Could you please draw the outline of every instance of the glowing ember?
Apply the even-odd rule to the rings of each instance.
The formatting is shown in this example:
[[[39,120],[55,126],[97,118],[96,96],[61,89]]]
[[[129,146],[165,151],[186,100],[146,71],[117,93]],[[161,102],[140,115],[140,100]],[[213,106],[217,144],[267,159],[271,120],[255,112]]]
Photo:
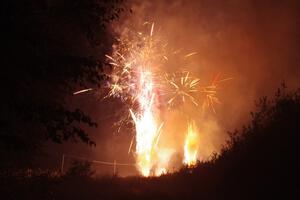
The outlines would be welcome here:
[[[197,156],[199,144],[199,138],[194,122],[193,122],[188,125],[188,129],[187,134],[185,139],[184,150],[184,164],[185,164],[189,167],[196,165],[197,161]]]

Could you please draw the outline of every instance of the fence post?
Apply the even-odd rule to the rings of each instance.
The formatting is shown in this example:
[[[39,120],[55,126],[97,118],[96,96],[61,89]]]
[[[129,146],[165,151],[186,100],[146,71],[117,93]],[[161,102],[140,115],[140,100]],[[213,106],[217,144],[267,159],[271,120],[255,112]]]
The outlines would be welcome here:
[[[61,167],[61,174],[63,174],[64,170],[65,154],[62,154],[62,158]]]
[[[113,174],[115,177],[116,173],[116,160],[114,160],[114,170]]]

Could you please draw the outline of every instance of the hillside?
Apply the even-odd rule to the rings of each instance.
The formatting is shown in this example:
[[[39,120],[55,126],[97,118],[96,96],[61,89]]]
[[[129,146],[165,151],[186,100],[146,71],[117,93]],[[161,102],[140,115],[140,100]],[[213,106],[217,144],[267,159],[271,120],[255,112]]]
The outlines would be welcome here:
[[[257,103],[257,110],[251,114],[252,118],[251,122],[240,130],[230,133],[231,139],[224,147],[222,153],[208,162],[200,163],[193,169],[185,168],[176,173],[154,178],[130,177],[125,178],[115,177],[108,177],[94,178],[90,177],[88,166],[84,168],[62,176],[58,173],[46,171],[38,172],[26,172],[11,174],[2,173],[1,184],[1,195],[7,199],[123,199],[185,199],[189,198],[198,199],[258,199],[275,197],[279,195],[286,198],[297,191],[296,179],[297,171],[297,148],[299,144],[300,91],[287,93],[284,86],[275,93],[274,99],[261,98]]]

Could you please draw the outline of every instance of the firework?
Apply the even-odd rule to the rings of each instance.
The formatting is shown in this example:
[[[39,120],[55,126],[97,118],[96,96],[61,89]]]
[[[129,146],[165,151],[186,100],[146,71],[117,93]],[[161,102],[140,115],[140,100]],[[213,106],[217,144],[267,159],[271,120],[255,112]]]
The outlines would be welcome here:
[[[155,104],[154,100],[155,94],[153,88],[153,84],[151,74],[151,72],[143,70],[140,72],[139,89],[139,93],[137,98],[139,105],[139,110],[135,114],[131,109],[130,111],[135,124],[136,134],[136,144],[137,164],[141,172],[145,176],[149,176],[153,165],[152,158],[154,151],[155,140],[157,136],[159,128],[156,121],[155,114]]]
[[[130,106],[130,115],[134,123],[135,129],[135,152],[137,163],[137,167],[144,176],[149,176],[156,162],[156,151],[161,133],[162,125],[158,118],[157,99],[157,92],[155,80],[155,67],[160,63],[160,59],[165,59],[163,55],[157,52],[160,47],[158,41],[153,37],[154,31],[154,22],[151,25],[149,34],[143,34],[142,32],[134,33],[126,37],[119,40],[119,44],[115,46],[113,56],[106,55],[108,62],[111,66],[113,72],[109,75],[110,81],[108,84],[109,92],[106,97],[114,97],[121,98],[124,102],[126,101]],[[130,144],[128,152],[131,151],[133,140]],[[127,37],[134,38],[129,41]],[[149,23],[145,23],[147,26]]]
[[[220,80],[221,74],[217,74],[212,81],[210,85],[206,86],[202,86],[199,91],[200,92],[205,95],[203,96],[205,97],[203,101],[202,108],[204,109],[208,107],[210,107],[213,112],[216,113],[214,106],[214,104],[221,104],[221,102],[217,96],[217,91],[219,90],[220,86],[221,83],[232,79],[233,78],[229,78],[221,79]]]
[[[162,70],[165,64],[170,61],[173,55],[178,55],[181,50],[173,51],[168,56],[166,48],[167,44],[160,39],[154,31],[154,23],[145,22],[143,26],[147,27],[147,32],[140,31],[136,32],[128,31],[119,38],[117,44],[113,46],[113,51],[112,55],[106,55],[107,61],[111,68],[111,72],[108,76],[109,80],[107,84],[109,91],[105,98],[113,97],[121,99],[128,107],[129,113],[120,124],[127,123],[123,121],[131,120],[134,124],[135,134],[132,138],[129,146],[128,153],[130,153],[135,140],[135,147],[136,165],[142,175],[147,176],[152,174],[159,175],[166,173],[169,161],[171,156],[174,151],[160,146],[160,141],[164,131],[163,129],[164,123],[160,118],[160,109],[165,106],[170,109],[175,109],[180,107],[180,105],[190,104],[200,109],[210,107],[215,113],[214,104],[221,103],[216,95],[219,88],[219,84],[230,79],[221,79],[219,74],[213,80],[210,85],[204,85],[200,84],[200,79],[187,70],[173,73],[166,73]],[[189,166],[195,165],[197,159],[199,139],[196,127],[195,122],[189,123],[184,143],[184,158],[183,163]],[[192,56],[196,55],[198,52],[190,52],[181,58],[186,61]]]
[[[199,144],[199,138],[196,127],[194,122],[190,122],[188,125],[188,130],[185,138],[184,149],[184,158],[183,163],[187,165],[189,167],[196,165],[197,160],[197,156]]]
[[[183,72],[178,75],[174,73],[171,75],[165,74],[165,79],[168,85],[166,90],[165,93],[170,98],[167,100],[167,104],[172,107],[178,105],[179,102],[184,103],[188,100],[194,104],[194,105],[198,106],[197,100],[196,99],[195,94],[197,94],[198,90],[197,85],[198,87],[199,80],[191,77],[189,72]]]

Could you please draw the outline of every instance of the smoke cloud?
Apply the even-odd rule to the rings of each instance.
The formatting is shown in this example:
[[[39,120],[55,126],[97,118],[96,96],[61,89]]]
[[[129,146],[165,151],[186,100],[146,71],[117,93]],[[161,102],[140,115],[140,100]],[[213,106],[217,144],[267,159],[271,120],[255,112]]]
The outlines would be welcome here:
[[[189,70],[200,78],[201,83],[209,83],[217,73],[221,73],[223,77],[232,77],[233,79],[224,83],[218,94],[221,104],[216,106],[216,113],[200,115],[197,121],[200,135],[199,154],[199,159],[204,160],[209,159],[213,152],[219,152],[228,137],[227,132],[240,127],[249,120],[249,112],[254,109],[254,100],[262,96],[272,95],[281,82],[285,81],[289,89],[300,87],[300,69],[299,65],[300,59],[300,1],[283,1],[227,0],[223,1],[199,0],[178,0],[170,1],[152,0],[150,1],[129,1],[132,12],[126,12],[121,15],[119,20],[114,22],[111,27],[112,33],[118,36],[128,29],[133,29],[146,21],[155,23],[154,33],[158,32],[168,42],[168,48],[181,51],[186,53],[197,52],[197,54],[191,57],[189,64]],[[98,144],[91,154],[92,156],[106,160],[116,160],[122,162],[134,162],[134,154],[128,154],[128,149],[132,136],[126,129],[120,131],[117,135],[112,134],[117,129],[112,127],[114,116],[111,116],[122,106],[118,100],[98,103],[90,111],[99,124],[99,128],[94,135]],[[161,144],[172,149],[176,146],[182,148],[183,144],[177,144],[182,142],[186,128],[185,124],[180,122],[181,118],[179,111],[173,111],[168,117],[168,121],[163,128],[168,134],[162,134]],[[174,61],[174,65],[170,64],[163,69],[171,73],[182,68]],[[125,175],[135,173],[135,169],[120,169],[118,174]],[[177,151],[172,158],[172,164],[176,167],[181,155]]]

